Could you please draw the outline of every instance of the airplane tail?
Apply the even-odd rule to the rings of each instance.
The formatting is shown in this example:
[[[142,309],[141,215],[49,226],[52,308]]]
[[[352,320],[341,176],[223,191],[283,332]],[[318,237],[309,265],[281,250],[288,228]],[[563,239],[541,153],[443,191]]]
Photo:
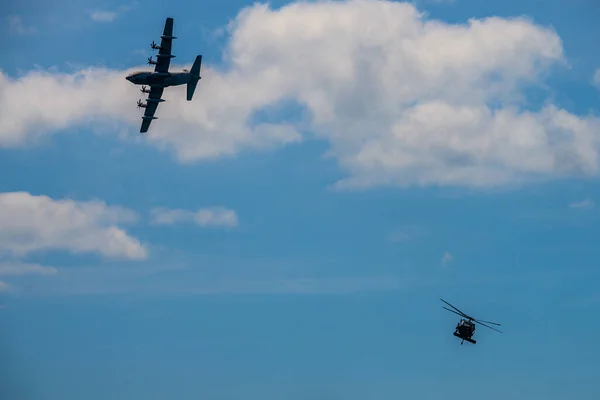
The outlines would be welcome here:
[[[187,87],[187,101],[191,101],[193,97],[198,81],[201,79],[200,74],[201,65],[202,61],[202,55],[198,55],[195,60],[190,72],[192,79],[188,82]]]

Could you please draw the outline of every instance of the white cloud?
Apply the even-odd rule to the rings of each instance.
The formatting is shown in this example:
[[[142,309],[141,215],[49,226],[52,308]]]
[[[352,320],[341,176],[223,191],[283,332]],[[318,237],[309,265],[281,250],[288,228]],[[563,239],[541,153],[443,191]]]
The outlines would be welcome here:
[[[136,4],[132,4],[128,5],[123,5],[119,7],[113,11],[103,10],[99,10],[91,11],[90,14],[91,19],[98,22],[111,22],[125,13],[133,9]]]
[[[54,275],[59,271],[53,267],[44,266],[37,264],[29,263],[17,262],[0,262],[0,276],[9,276],[32,275]]]
[[[226,52],[227,70],[219,70],[206,65],[193,102],[185,102],[185,87],[168,89],[146,140],[161,148],[173,148],[180,160],[188,162],[232,155],[247,149],[268,149],[301,141],[301,129],[330,142],[330,156],[335,157],[349,175],[337,187],[365,188],[380,185],[447,185],[487,187],[577,175],[597,175],[600,119],[575,115],[551,105],[532,111],[519,111],[525,100],[523,86],[540,84],[552,65],[564,63],[562,42],[555,32],[522,18],[513,19],[491,18],[455,25],[427,19],[408,3],[367,0],[292,3],[276,11],[263,4],[245,8],[229,26],[231,36]],[[26,145],[50,133],[73,126],[103,126],[108,118],[130,124],[132,134],[137,134],[141,120],[135,106],[139,89],[123,79],[128,72],[92,68],[72,74],[33,71],[16,79],[0,74],[0,146]],[[286,100],[296,101],[308,110],[302,123],[277,122],[253,125],[253,113]]]
[[[54,249],[66,250],[74,253],[95,252],[107,257],[134,259],[142,259],[146,257],[146,250],[140,242],[126,233],[126,232],[116,224],[131,222],[136,218],[135,213],[119,207],[110,207],[99,201],[78,202],[71,200],[55,200],[45,196],[38,196],[23,192],[14,192],[10,193],[0,193],[0,252],[7,252],[18,256],[22,256],[31,252]]]
[[[117,18],[118,14],[116,12],[108,11],[95,11],[90,14],[92,20],[100,22],[110,22]]]
[[[600,68],[598,68],[595,72],[594,76],[593,77],[592,82],[599,90],[600,88]]]
[[[153,223],[162,225],[173,224],[180,222],[192,222],[204,227],[212,226],[233,227],[238,226],[238,218],[235,211],[222,207],[201,208],[194,212],[185,210],[177,209],[155,208],[151,212]]]
[[[585,199],[579,202],[576,202],[572,203],[568,206],[571,208],[582,209],[588,209],[593,208],[595,204],[594,204],[593,200],[589,199]]]
[[[6,17],[8,25],[9,31],[16,34],[23,35],[32,34],[36,32],[36,29],[33,27],[25,25],[23,21],[21,16],[17,15],[11,15]]]
[[[445,252],[442,257],[441,262],[441,263],[444,268],[448,266],[448,264],[452,261],[454,257],[453,256],[450,252]]]

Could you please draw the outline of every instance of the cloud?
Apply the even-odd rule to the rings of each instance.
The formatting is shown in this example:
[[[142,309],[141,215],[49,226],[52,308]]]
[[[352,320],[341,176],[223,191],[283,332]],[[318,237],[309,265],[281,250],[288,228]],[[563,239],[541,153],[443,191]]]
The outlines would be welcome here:
[[[10,33],[15,33],[21,35],[26,35],[35,33],[36,29],[33,27],[25,25],[20,15],[11,15],[6,17]]]
[[[106,11],[93,11],[95,12],[91,12],[90,17],[91,15],[92,20],[100,22],[110,22],[117,18],[118,14],[116,12]]]
[[[54,275],[59,272],[56,268],[44,266],[37,264],[17,262],[0,262],[0,276],[9,276],[32,275]]]
[[[400,232],[396,232],[391,234],[390,237],[390,241],[393,243],[402,243],[408,240],[410,237],[408,234],[408,233],[402,231]]]
[[[562,43],[556,32],[524,18],[505,19],[494,17],[454,25],[426,18],[412,4],[386,1],[354,0],[349,1],[292,3],[276,10],[262,3],[243,9],[227,28],[230,35],[225,54],[226,67],[216,68],[206,64],[193,102],[185,102],[185,87],[167,89],[147,140],[159,148],[173,150],[181,162],[192,162],[239,154],[243,151],[272,149],[313,138],[329,142],[328,156],[335,158],[348,176],[335,184],[336,188],[357,189],[394,185],[448,185],[476,188],[502,186],[574,176],[595,176],[598,172],[600,119],[590,116],[578,116],[548,103],[537,110],[527,103],[525,88],[541,84],[554,65],[565,65]],[[116,121],[136,136],[141,120],[135,108],[139,88],[124,80],[125,75],[138,67],[126,71],[92,68],[72,73],[54,73],[37,70],[14,79],[0,74],[0,147],[27,146],[50,134],[73,126],[114,129]],[[256,115],[282,104],[295,104],[305,109],[301,121],[281,119],[258,123]],[[163,26],[155,27],[158,36]]]
[[[240,273],[207,273],[193,267],[180,269],[173,274],[164,269],[159,272],[149,273],[147,264],[124,269],[112,267],[92,268],[72,268],[63,270],[51,280],[43,280],[32,283],[19,291],[30,294],[106,294],[110,293],[147,294],[194,294],[201,295],[224,294],[339,294],[394,291],[409,287],[436,284],[431,280],[408,276],[333,276],[325,277],[305,276],[267,275],[256,271]]]
[[[142,259],[147,257],[146,249],[138,240],[128,235],[118,224],[135,221],[135,213],[119,207],[110,207],[99,201],[78,202],[71,200],[55,200],[45,196],[38,196],[25,192],[13,192],[11,193],[0,193],[0,251],[19,256],[23,256],[32,252],[53,249],[66,250],[74,253],[95,252],[107,257],[131,259]]]
[[[450,252],[445,252],[442,257],[441,259],[441,263],[444,268],[446,268],[451,261],[452,261],[454,257],[453,256]]]
[[[412,1],[415,2],[417,4],[426,4],[445,5],[452,5],[456,3],[456,0],[416,0]]]
[[[177,209],[156,208],[151,211],[151,215],[153,223],[162,225],[173,224],[180,222],[193,222],[200,226],[206,227],[210,226],[233,227],[238,226],[238,218],[235,211],[222,207],[212,207],[210,208],[203,208],[194,212],[185,210]]]
[[[248,280],[215,282],[210,285],[200,285],[194,288],[189,288],[190,292],[198,294],[294,294],[300,295],[319,294],[347,294],[367,292],[378,292],[395,291],[403,287],[403,283],[400,279],[393,277],[363,277],[359,278],[349,277],[334,277],[330,278],[293,278]]]
[[[592,81],[593,85],[600,89],[600,68],[598,68],[595,72]]]
[[[399,229],[392,232],[389,239],[392,243],[402,243],[420,237],[427,235],[427,230],[424,226],[418,225],[408,225],[402,227]]]
[[[129,11],[134,8],[135,4],[130,5],[123,5],[119,7],[114,11],[100,10],[91,11],[90,14],[91,19],[98,22],[111,22],[125,13]]]
[[[585,199],[579,202],[570,203],[569,208],[582,209],[588,209],[593,208],[595,204],[594,204],[593,200],[589,199]]]

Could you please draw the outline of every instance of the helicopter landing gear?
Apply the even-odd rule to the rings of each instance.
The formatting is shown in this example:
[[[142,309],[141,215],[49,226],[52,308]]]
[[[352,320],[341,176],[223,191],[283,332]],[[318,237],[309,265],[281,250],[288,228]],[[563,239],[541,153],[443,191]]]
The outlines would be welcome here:
[[[460,334],[456,332],[455,332],[452,334],[460,339],[461,339],[461,345],[463,344],[465,340],[473,344],[476,344],[476,340],[472,339],[473,338],[464,337],[460,336]]]

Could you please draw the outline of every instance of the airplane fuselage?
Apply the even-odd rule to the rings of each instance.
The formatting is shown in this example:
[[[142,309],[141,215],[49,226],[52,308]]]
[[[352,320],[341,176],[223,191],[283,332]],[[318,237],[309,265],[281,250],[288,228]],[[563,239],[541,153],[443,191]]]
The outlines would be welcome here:
[[[177,86],[187,84],[193,79],[191,73],[187,72],[178,72],[174,73],[168,72],[164,73],[154,72],[142,72],[133,73],[126,77],[127,80],[137,85],[145,85],[153,87],[162,87]]]

